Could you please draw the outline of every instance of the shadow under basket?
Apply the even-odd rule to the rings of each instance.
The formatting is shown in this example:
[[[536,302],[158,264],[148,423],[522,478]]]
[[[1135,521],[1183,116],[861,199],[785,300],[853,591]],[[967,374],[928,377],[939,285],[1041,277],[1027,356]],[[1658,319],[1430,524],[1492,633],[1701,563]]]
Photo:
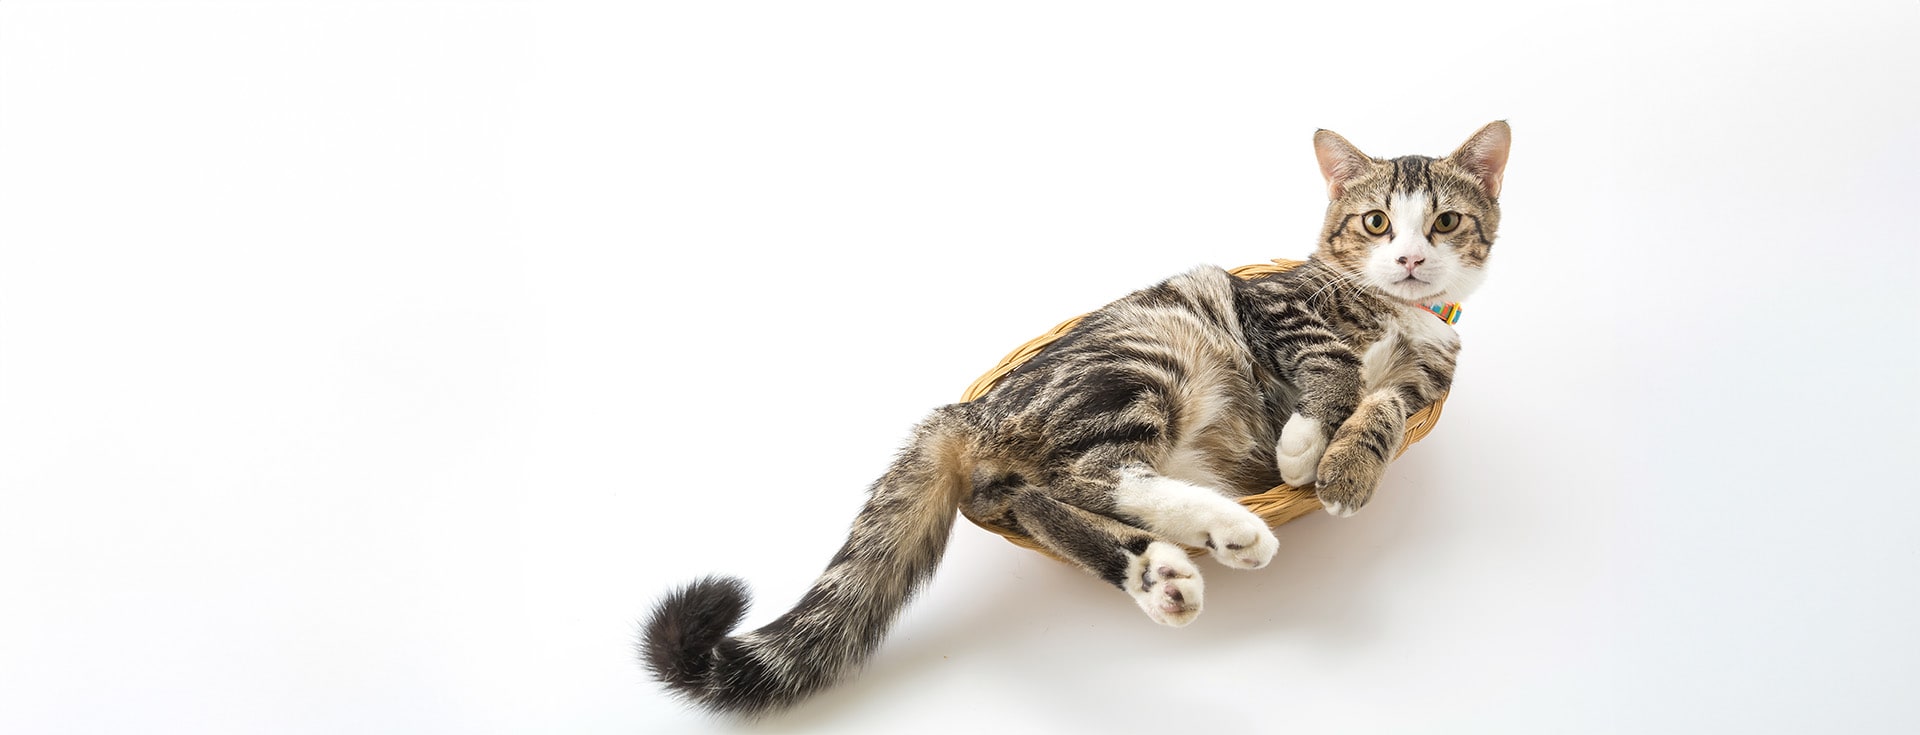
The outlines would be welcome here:
[[[1264,519],[1269,526],[1276,527],[1322,508],[1315,491],[1282,484],[1264,492],[1238,498],[1238,502]],[[1072,329],[1082,317],[1075,317],[1060,324],[1009,353],[999,364],[968,387],[961,400],[972,401],[986,394],[1006,375]],[[1401,453],[1427,435],[1437,423],[1447,396],[1443,395],[1431,405],[1411,415],[1407,420]],[[981,520],[968,515],[968,519],[982,528],[1000,535],[1013,544],[1059,559],[1053,553],[1023,534]],[[1285,272],[1300,265],[1302,261],[1275,259],[1271,263],[1242,266],[1228,272],[1240,278],[1251,278]],[[1190,549],[1195,557],[1206,553],[1204,549]]]

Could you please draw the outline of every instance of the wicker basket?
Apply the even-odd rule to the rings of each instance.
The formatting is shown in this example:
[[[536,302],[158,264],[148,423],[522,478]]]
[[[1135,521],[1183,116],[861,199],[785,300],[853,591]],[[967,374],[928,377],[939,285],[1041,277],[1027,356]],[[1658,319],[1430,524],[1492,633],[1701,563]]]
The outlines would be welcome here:
[[[1264,492],[1239,498],[1239,502],[1260,516],[1271,526],[1278,526],[1322,508],[1314,490],[1297,488],[1283,484]],[[971,401],[985,394],[1004,376],[1072,329],[1081,319],[1075,316],[1009,353],[999,364],[968,387],[961,400]],[[1401,453],[1427,435],[1437,423],[1445,400],[1444,396],[1408,418]],[[1248,278],[1284,272],[1300,265],[1301,261],[1275,259],[1271,263],[1243,266],[1230,271],[1235,277]],[[970,521],[1005,538],[1016,545],[1059,558],[1028,537],[969,516]],[[1190,549],[1195,556],[1205,554],[1204,549]]]

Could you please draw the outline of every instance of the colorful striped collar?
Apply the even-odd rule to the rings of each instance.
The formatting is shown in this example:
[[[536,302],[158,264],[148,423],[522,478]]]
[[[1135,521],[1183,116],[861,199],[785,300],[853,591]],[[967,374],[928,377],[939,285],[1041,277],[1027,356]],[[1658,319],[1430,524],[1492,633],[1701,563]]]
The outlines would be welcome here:
[[[1457,324],[1461,317],[1463,310],[1460,304],[1455,301],[1441,304],[1425,304],[1421,306],[1449,325]]]

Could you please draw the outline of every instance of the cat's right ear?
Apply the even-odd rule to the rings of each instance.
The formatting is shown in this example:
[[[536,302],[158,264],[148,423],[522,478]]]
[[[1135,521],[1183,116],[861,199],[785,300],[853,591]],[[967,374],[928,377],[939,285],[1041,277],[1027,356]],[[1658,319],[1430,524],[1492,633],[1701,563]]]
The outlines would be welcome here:
[[[1321,171],[1326,180],[1330,199],[1339,199],[1343,194],[1346,183],[1369,169],[1372,160],[1341,136],[1329,130],[1321,129],[1316,131],[1314,138],[1314,147]]]

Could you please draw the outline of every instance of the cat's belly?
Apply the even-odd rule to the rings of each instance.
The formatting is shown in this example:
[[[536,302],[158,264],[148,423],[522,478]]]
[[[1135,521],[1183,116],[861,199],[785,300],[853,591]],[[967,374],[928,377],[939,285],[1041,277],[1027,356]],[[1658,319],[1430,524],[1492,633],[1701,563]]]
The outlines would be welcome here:
[[[1176,446],[1159,464],[1156,469],[1161,475],[1208,487],[1225,489],[1225,482],[1215,471],[1219,458],[1211,456],[1199,446]]]
[[[1177,440],[1154,464],[1159,474],[1236,495],[1265,491],[1277,478],[1272,451],[1274,433],[1265,417],[1265,403],[1247,375],[1224,371],[1212,380],[1192,380],[1181,392]]]

